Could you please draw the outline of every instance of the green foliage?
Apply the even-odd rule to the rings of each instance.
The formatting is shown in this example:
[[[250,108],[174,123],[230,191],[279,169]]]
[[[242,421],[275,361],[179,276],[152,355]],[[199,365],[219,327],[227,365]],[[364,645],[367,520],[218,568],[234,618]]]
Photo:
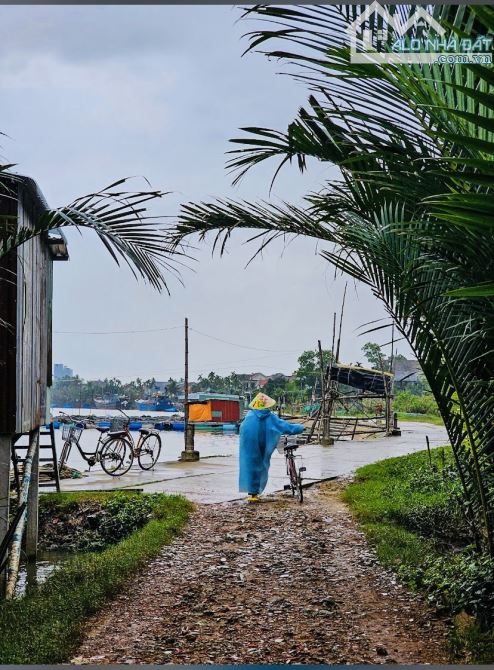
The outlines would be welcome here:
[[[115,378],[99,380],[83,380],[76,375],[75,377],[55,380],[52,389],[52,405],[57,406],[62,406],[66,403],[72,403],[75,407],[86,404],[94,405],[94,398],[101,397],[116,400],[119,396],[128,401],[130,405],[147,394],[152,394],[156,382],[154,378],[144,380],[138,378],[127,383]],[[167,392],[170,396],[177,395],[179,384],[176,380],[169,379]]]
[[[444,608],[455,614],[463,611],[475,617],[481,629],[486,630],[490,629],[494,623],[494,561],[488,556],[483,556],[470,550],[466,550],[460,553],[425,558],[421,565],[417,566],[402,565],[398,573],[402,579],[408,583],[413,583],[419,588],[427,592],[429,601],[439,608]]]
[[[494,658],[494,633],[491,629],[494,622],[494,563],[490,557],[475,550],[471,543],[474,535],[466,519],[457,471],[453,462],[451,449],[433,449],[430,463],[427,451],[390,459],[358,469],[355,481],[345,490],[343,495],[375,548],[381,563],[394,570],[409,587],[422,590],[432,604],[453,614],[465,612],[475,618],[476,624],[469,623],[465,629],[455,629],[451,642],[459,654],[468,650],[474,660],[491,663]]]
[[[415,414],[428,414],[434,416],[440,416],[440,411],[434,396],[430,395],[417,395],[408,390],[396,393],[393,403],[393,407],[394,411]]]
[[[391,371],[391,357],[386,355],[381,346],[376,343],[368,342],[362,346],[362,352],[370,365],[373,369],[387,371]],[[400,355],[403,360],[405,357]]]
[[[135,277],[140,277],[148,282],[157,290],[168,289],[165,276],[169,272],[177,274],[175,257],[184,255],[180,249],[171,249],[163,232],[158,226],[160,219],[148,213],[147,206],[166,194],[160,191],[122,191],[122,186],[130,180],[124,178],[99,191],[77,198],[70,204],[56,209],[43,211],[29,228],[16,224],[15,229],[3,226],[0,232],[0,258],[31,239],[52,230],[70,226],[94,231],[117,264],[124,259]],[[0,165],[0,190],[10,193],[10,197],[17,197],[17,188],[22,186],[23,179],[6,171],[11,165]]]
[[[299,366],[295,373],[297,379],[302,387],[310,389],[316,385],[320,386],[320,362],[318,350],[306,350],[298,357],[298,364]],[[328,364],[329,365],[333,357],[331,350],[322,350],[324,370]]]
[[[131,577],[135,574],[168,543],[187,521],[192,505],[182,497],[159,494],[151,499],[154,517],[144,526],[122,541],[102,552],[80,555],[68,560],[43,584],[23,599],[0,603],[0,663],[5,664],[52,664],[66,662],[77,647],[84,622],[122,589]]]
[[[419,422],[430,423],[434,425],[444,425],[443,419],[439,416],[424,414],[411,414],[400,412],[397,413],[398,422]]]

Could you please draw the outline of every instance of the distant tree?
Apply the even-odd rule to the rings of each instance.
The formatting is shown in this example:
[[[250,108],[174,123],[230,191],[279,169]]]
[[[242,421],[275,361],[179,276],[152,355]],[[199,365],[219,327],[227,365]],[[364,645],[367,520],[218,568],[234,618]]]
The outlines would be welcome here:
[[[320,365],[319,354],[317,350],[306,350],[299,356],[298,361],[299,366],[295,373],[298,382],[301,387],[307,389],[313,386],[320,378]],[[324,368],[329,364],[332,358],[332,354],[331,350],[323,350],[323,360]]]
[[[179,383],[174,379],[170,377],[167,383],[167,392],[169,396],[173,399],[177,398],[180,388]]]
[[[377,370],[391,371],[391,363],[392,365],[391,357],[384,353],[381,346],[376,343],[368,342],[362,346],[362,352],[371,366]],[[393,362],[401,360],[407,360],[405,356],[401,354],[395,354],[393,358]]]

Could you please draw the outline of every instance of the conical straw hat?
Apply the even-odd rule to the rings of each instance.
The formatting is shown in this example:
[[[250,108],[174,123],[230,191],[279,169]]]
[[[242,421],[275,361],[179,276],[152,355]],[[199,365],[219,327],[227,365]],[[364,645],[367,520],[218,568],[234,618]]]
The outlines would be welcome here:
[[[271,408],[276,405],[276,401],[267,395],[263,393],[258,393],[248,406],[252,409],[267,409]]]

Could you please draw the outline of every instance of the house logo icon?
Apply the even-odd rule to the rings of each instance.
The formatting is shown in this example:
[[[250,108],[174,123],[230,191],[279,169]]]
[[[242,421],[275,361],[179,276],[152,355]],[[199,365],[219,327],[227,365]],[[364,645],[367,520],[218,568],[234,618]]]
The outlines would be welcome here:
[[[436,55],[429,53],[398,53],[390,51],[388,45],[391,38],[395,44],[405,39],[411,30],[414,35],[429,36],[436,38],[443,38],[446,32],[443,28],[424,7],[418,6],[403,23],[399,13],[391,14],[389,10],[375,0],[347,28],[350,43],[351,57],[351,63],[392,63],[431,62]],[[382,21],[377,20],[380,16]]]

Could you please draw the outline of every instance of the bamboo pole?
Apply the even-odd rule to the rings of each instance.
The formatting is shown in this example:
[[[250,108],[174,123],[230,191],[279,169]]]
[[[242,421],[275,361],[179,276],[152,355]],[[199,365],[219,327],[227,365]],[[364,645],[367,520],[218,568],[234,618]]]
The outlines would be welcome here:
[[[21,516],[14,534],[8,561],[7,570],[6,599],[11,599],[14,597],[20,562],[21,547],[27,516],[27,506]],[[29,449],[24,462],[24,468],[21,489],[19,496],[19,505],[28,502],[29,493],[31,482],[32,465],[39,445],[39,430],[31,431]]]

